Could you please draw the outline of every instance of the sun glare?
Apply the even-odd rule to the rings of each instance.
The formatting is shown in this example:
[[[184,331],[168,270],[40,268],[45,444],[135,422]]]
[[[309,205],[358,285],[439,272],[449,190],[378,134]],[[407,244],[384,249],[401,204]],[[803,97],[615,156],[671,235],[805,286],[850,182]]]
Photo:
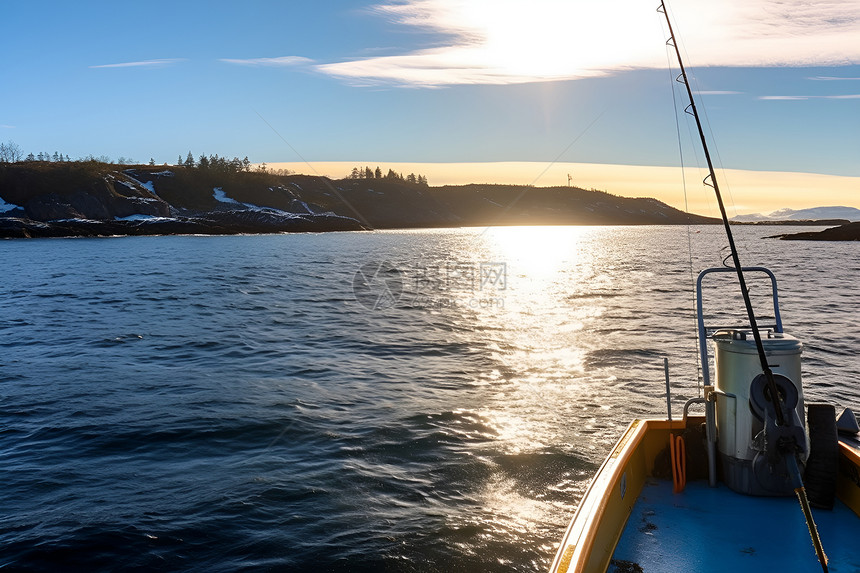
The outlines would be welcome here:
[[[652,57],[649,40],[644,39],[640,18],[635,16],[642,9],[626,1],[609,3],[585,2],[581,3],[553,0],[536,0],[528,3],[506,1],[465,3],[460,9],[459,22],[464,29],[471,30],[479,40],[458,48],[462,57],[483,62],[487,67],[512,76],[531,76],[541,78],[600,75],[619,65],[632,66],[641,65],[640,57]]]
[[[579,238],[586,228],[562,226],[520,226],[516,227],[495,227],[488,230],[486,234],[492,244],[491,248],[496,252],[496,256],[505,262],[510,277],[530,282],[535,281],[543,282],[552,281],[558,271],[568,264],[575,255]]]

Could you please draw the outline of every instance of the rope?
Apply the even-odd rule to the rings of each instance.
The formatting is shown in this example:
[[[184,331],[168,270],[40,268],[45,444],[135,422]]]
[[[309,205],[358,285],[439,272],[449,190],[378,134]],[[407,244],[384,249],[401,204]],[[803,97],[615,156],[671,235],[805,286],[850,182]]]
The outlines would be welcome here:
[[[686,483],[686,454],[684,438],[680,435],[675,436],[670,434],[669,438],[670,454],[672,470],[673,484],[673,492],[677,494],[684,491]]]

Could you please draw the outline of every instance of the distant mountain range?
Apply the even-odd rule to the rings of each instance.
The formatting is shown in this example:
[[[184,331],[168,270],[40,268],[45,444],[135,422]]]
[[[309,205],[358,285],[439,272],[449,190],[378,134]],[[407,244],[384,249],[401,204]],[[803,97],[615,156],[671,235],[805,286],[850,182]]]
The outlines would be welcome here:
[[[755,213],[757,214],[740,215],[732,218],[732,221],[741,222],[786,221],[835,220],[843,220],[853,222],[860,221],[860,209],[842,206],[825,206],[799,210],[784,208],[767,214]]]

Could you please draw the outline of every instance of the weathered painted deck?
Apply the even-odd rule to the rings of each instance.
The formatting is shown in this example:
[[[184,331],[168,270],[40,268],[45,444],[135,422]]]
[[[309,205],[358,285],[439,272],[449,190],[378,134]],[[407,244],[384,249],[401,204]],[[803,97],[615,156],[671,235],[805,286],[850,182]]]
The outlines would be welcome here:
[[[616,548],[609,571],[638,571],[636,564],[646,573],[675,573],[681,571],[729,571],[733,573],[777,571],[821,572],[799,504],[795,497],[775,498],[746,496],[735,493],[722,484],[712,490],[705,481],[690,482],[683,493],[673,494],[671,481],[648,478]],[[858,518],[843,502],[837,501],[834,511],[812,509],[832,573],[860,573],[860,538],[858,534]]]

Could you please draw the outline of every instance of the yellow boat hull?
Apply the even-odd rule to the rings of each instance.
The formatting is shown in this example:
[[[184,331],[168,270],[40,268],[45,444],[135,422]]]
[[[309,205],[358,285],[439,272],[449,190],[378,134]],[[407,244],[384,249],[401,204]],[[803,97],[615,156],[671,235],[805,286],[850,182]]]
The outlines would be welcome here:
[[[646,483],[655,481],[653,470],[657,455],[666,448],[671,434],[702,423],[705,419],[690,417],[687,421],[649,420],[636,420],[632,422],[606,459],[587,490],[564,536],[551,568],[551,573],[601,573],[607,571],[629,518]],[[851,527],[860,534],[860,520],[853,519],[860,515],[860,453],[848,444],[840,443],[840,469],[837,487],[837,495],[840,501],[853,511]],[[670,481],[666,487],[672,488]]]

